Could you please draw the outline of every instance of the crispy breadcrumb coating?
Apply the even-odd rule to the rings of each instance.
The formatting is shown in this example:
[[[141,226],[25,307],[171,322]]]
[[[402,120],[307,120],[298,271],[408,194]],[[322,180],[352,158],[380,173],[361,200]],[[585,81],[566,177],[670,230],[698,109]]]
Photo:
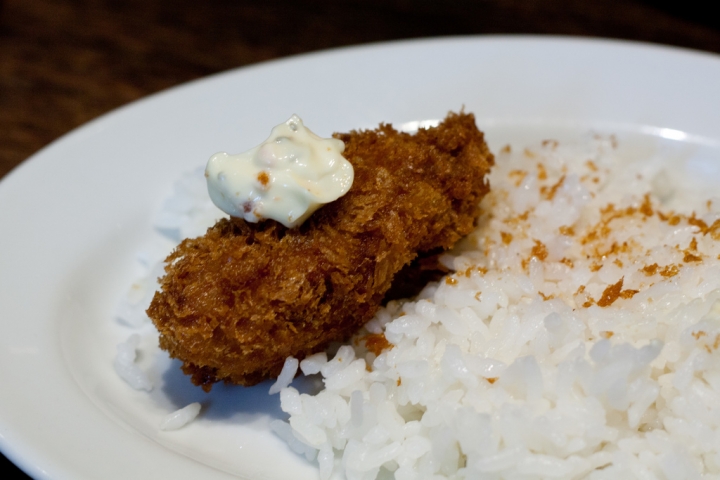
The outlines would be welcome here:
[[[451,113],[438,127],[420,130],[414,135],[398,132],[385,123],[375,130],[333,135],[345,142],[344,156],[352,163],[356,175],[349,193],[316,211],[304,224],[291,230],[270,219],[254,224],[236,218],[220,220],[202,237],[183,241],[167,259],[166,274],[147,312],[160,333],[160,347],[184,362],[183,371],[192,376],[192,381],[206,390],[219,380],[248,386],[278,375],[287,356],[302,357],[323,350],[332,341],[343,341],[374,316],[397,273],[419,255],[447,249],[474,229],[481,199],[490,189],[485,177],[494,161],[472,114]]]

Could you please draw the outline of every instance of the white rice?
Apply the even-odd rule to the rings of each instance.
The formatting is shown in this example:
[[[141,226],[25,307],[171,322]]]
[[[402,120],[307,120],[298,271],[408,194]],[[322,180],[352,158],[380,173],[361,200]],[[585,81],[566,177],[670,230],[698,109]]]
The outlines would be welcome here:
[[[174,184],[172,193],[163,203],[162,207],[155,216],[154,225],[157,235],[153,237],[137,255],[137,265],[142,273],[119,301],[115,316],[121,324],[137,332],[150,323],[146,311],[155,292],[159,289],[158,278],[164,275],[164,260],[170,252],[183,238],[200,236],[224,214],[213,205],[207,194],[202,167],[181,176]],[[141,338],[138,333],[132,333],[126,341],[117,345],[117,353],[113,362],[114,370],[128,385],[137,390],[151,391],[154,386],[147,373],[136,364]],[[159,429],[168,431],[179,429],[196,418],[201,408],[200,404],[196,402],[168,414],[159,424]]]
[[[165,431],[177,430],[183,427],[195,419],[201,411],[201,404],[198,402],[194,402],[167,415],[159,424],[159,429]]]
[[[140,335],[136,333],[129,336],[127,340],[117,345],[117,353],[113,365],[115,372],[133,388],[139,390],[152,391],[153,384],[147,375],[135,362],[137,355],[137,351],[140,341]]]
[[[697,198],[692,185],[682,185],[672,166],[659,162],[629,162],[617,155],[613,138],[590,138],[587,143],[572,146],[548,142],[523,150],[499,152],[479,229],[442,260],[457,273],[426,287],[414,301],[391,302],[351,341],[330,358],[323,352],[300,361],[289,359],[271,392],[279,392],[281,407],[290,421],[273,420],[270,428],[297,453],[318,464],[321,480],[340,472],[347,480],[373,479],[384,472],[398,479],[607,478],[687,479],[720,477],[720,264],[720,204],[720,199]],[[196,172],[181,179],[157,226],[172,241],[201,234],[217,215],[205,192],[203,178]],[[141,280],[125,299],[119,315],[128,326],[147,322],[144,311],[156,284]],[[315,395],[301,393],[289,384],[299,367],[304,375],[321,375],[325,388]],[[166,252],[139,256],[150,279],[157,275],[156,263]],[[377,355],[364,347],[366,339],[383,340],[392,345]],[[123,352],[123,365],[133,365],[136,345],[130,342]]]
[[[298,440],[317,453],[321,479],[328,479],[335,467],[349,479],[374,479],[384,469],[398,480],[460,478],[646,478],[651,479],[720,478],[720,293],[720,202],[693,199],[691,188],[684,191],[669,180],[673,174],[660,163],[628,163],[616,156],[613,138],[592,138],[587,145],[561,146],[552,141],[521,152],[501,151],[491,178],[492,192],[483,202],[485,213],[476,232],[443,261],[458,272],[426,288],[415,301],[392,302],[329,362],[323,353],[301,361],[303,374],[321,374],[326,388],[316,395],[300,394],[292,385],[280,391],[282,410],[290,415],[289,427],[273,426],[299,452]],[[382,334],[393,346],[376,355],[363,348],[364,337]]]
[[[298,360],[293,357],[288,357],[285,362],[281,371],[275,383],[270,387],[269,392],[270,395],[276,394],[288,387],[294,378],[297,372],[299,363]]]

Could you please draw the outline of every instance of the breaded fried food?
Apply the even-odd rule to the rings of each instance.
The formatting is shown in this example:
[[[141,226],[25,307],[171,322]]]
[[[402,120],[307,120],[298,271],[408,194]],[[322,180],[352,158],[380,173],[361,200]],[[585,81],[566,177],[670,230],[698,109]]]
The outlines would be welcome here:
[[[474,229],[481,199],[490,189],[485,177],[494,161],[472,114],[451,113],[437,128],[421,129],[415,134],[401,133],[384,124],[375,130],[333,135],[346,143],[344,155],[352,164],[356,175],[348,194],[322,207],[300,226],[290,229],[271,219],[252,224],[237,218],[220,220],[202,237],[183,241],[167,259],[166,274],[147,312],[160,333],[160,347],[184,362],[183,371],[192,376],[192,381],[207,390],[218,380],[248,386],[278,375],[287,356],[302,357],[325,349],[330,342],[345,340],[374,316],[397,273],[419,255],[448,248]]]

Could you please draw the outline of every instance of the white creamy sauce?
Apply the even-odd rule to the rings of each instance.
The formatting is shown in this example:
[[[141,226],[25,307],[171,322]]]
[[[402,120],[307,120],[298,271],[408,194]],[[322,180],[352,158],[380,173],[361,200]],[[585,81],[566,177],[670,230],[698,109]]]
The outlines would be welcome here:
[[[341,155],[345,147],[343,141],[332,138],[321,138],[308,129],[297,115],[293,115],[288,121],[273,128],[269,138],[258,146],[242,154],[232,155],[222,152],[211,157],[205,171],[209,195],[215,205],[229,215],[251,222],[257,222],[264,219],[273,219],[290,228],[298,226],[320,207],[339,198],[350,189],[354,176],[353,166]]]

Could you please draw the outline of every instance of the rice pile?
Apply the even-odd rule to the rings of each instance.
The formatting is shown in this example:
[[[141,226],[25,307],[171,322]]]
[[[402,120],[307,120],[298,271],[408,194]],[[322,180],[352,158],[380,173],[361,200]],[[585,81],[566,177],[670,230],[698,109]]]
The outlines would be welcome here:
[[[720,307],[720,199],[698,198],[691,184],[684,186],[671,165],[658,161],[630,161],[618,154],[614,138],[592,136],[583,144],[561,145],[550,140],[524,150],[505,148],[499,153],[478,229],[442,260],[457,273],[426,287],[416,300],[389,303],[351,342],[332,355],[321,353],[300,361],[290,358],[270,393],[280,393],[281,408],[289,415],[289,422],[275,420],[270,426],[295,451],[318,463],[322,480],[338,474],[350,480],[383,478],[418,479],[644,478],[659,479],[720,478]],[[203,233],[217,213],[207,198],[201,172],[181,178],[157,225],[172,240]],[[167,245],[139,258],[151,280],[140,280],[124,299],[118,315],[129,325],[138,326],[147,321],[144,312],[161,269],[154,263],[166,254]],[[131,339],[118,349],[124,360],[118,369],[126,378],[140,378],[135,388],[152,388],[132,366],[138,341]],[[325,389],[314,395],[302,394],[290,384],[298,368],[306,375],[320,375]],[[174,423],[169,415],[163,427],[184,424],[188,416]]]
[[[157,379],[153,379],[136,362],[140,352],[141,334],[145,328],[150,325],[150,320],[145,312],[149,305],[154,294],[159,288],[158,278],[164,275],[164,260],[174,247],[184,238],[200,236],[224,214],[213,205],[208,196],[202,167],[181,176],[174,184],[172,194],[165,199],[153,222],[157,235],[152,238],[137,255],[136,262],[141,274],[119,301],[114,315],[119,322],[133,331],[126,340],[117,345],[117,352],[113,362],[114,371],[131,387],[137,390],[152,391]],[[194,402],[167,414],[164,418],[159,420],[159,429],[165,431],[178,430],[193,420],[199,415],[201,408],[200,403]]]
[[[491,177],[492,192],[483,202],[485,213],[476,232],[443,261],[457,272],[426,288],[416,300],[389,303],[349,344],[341,347],[330,361],[324,352],[301,361],[299,367],[305,375],[321,374],[325,388],[316,395],[301,394],[293,386],[279,387],[282,409],[289,414],[289,422],[275,421],[271,427],[298,452],[317,459],[322,480],[341,470],[349,480],[372,479],[387,470],[397,479],[516,478],[665,479],[720,478],[720,290],[720,200],[694,199],[692,186],[673,185],[674,172],[660,162],[629,162],[617,155],[614,138],[592,137],[587,144],[566,146],[550,141],[522,151],[501,150]],[[290,358],[283,373],[287,385],[298,365]]]

